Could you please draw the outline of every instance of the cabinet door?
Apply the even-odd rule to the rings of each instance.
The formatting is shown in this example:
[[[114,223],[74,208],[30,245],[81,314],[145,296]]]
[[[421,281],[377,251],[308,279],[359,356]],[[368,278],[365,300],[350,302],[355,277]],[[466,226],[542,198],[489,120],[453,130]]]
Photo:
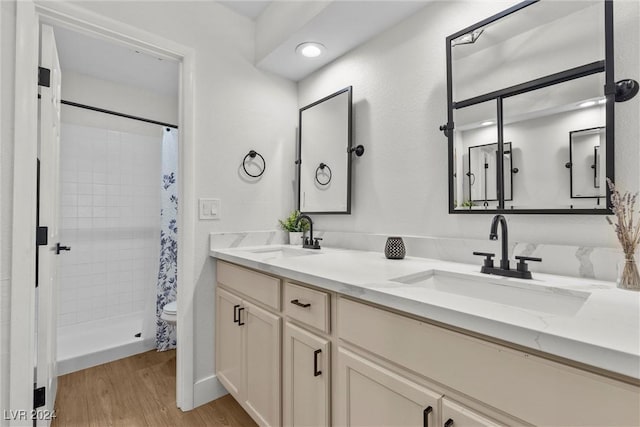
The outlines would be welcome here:
[[[338,380],[336,410],[336,421],[339,426],[392,426],[396,427],[407,426],[435,426],[438,419],[439,401],[443,395],[434,392],[427,388],[356,354],[340,347],[338,359]]]
[[[310,426],[317,427],[330,425],[329,411],[330,391],[330,342],[325,339],[287,322],[285,326],[284,337],[284,372],[283,383],[284,391],[283,414],[285,426]]]
[[[243,389],[242,355],[243,353],[242,328],[236,320],[241,303],[240,298],[218,287],[216,293],[216,327],[215,348],[216,370],[217,377],[229,392],[239,400]]]
[[[493,427],[501,426],[502,425],[468,408],[462,406],[452,401],[445,397],[442,401],[442,420],[443,426],[450,427],[476,427],[480,426]]]
[[[240,316],[244,331],[244,364],[246,379],[245,383],[246,387],[244,398],[245,406],[247,410],[257,423],[263,426],[281,426],[281,318],[243,300],[244,309]]]

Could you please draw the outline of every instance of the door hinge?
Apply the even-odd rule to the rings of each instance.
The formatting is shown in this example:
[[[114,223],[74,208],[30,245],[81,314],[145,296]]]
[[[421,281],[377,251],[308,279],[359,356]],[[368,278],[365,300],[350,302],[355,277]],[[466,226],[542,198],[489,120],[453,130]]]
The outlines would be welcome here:
[[[50,80],[51,70],[46,68],[40,67],[38,67],[38,84],[39,86],[50,87]]]
[[[36,242],[37,246],[44,246],[48,245],[48,227],[46,226],[39,226],[37,227],[36,238]]]
[[[46,389],[45,387],[41,387],[39,388],[34,389],[33,408],[35,409],[46,405]]]

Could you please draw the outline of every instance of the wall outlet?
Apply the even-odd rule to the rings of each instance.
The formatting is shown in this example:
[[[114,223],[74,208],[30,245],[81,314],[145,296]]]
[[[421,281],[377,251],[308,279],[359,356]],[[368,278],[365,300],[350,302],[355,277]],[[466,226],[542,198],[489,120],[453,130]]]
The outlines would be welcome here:
[[[221,215],[221,203],[220,199],[206,198],[199,198],[199,216],[200,220],[215,220],[220,219]]]

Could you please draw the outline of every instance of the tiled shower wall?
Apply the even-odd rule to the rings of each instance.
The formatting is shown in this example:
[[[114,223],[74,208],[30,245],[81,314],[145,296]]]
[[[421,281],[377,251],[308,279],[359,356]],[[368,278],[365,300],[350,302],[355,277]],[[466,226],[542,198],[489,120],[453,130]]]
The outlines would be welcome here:
[[[58,327],[148,310],[154,305],[159,252],[162,127],[158,127],[158,136],[154,137],[64,123],[61,127],[60,179],[61,183],[61,221],[60,242],[72,249],[60,256],[60,287],[58,311]]]

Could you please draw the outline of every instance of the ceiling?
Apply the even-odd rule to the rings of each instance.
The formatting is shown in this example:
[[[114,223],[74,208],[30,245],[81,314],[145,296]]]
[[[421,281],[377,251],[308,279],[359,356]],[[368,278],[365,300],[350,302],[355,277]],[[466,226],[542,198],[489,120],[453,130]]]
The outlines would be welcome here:
[[[271,0],[254,1],[250,0],[246,1],[242,0],[230,1],[220,1],[218,2],[238,13],[239,14],[254,20],[258,17],[271,2]]]
[[[256,22],[256,66],[282,76],[290,80],[299,81],[320,68],[408,17],[432,0],[344,0],[310,1],[303,2],[286,0],[262,1],[247,1],[238,0],[219,2]],[[311,59],[302,57],[295,52],[295,48],[300,44],[309,41],[319,42],[327,48],[321,57]],[[263,46],[269,44],[265,53]]]
[[[297,82],[342,55],[404,19],[425,5],[429,0],[365,0],[361,1],[339,0],[314,2],[314,13],[308,13],[312,5],[311,1],[302,7],[300,1],[270,0],[250,1],[237,0],[233,1],[220,1],[224,6],[256,22],[256,46],[267,40],[271,41],[255,61],[257,67],[277,74]],[[62,69],[83,74],[97,78],[146,89],[162,95],[178,96],[179,63],[169,59],[156,57],[144,51],[138,51],[129,46],[60,27],[54,27]],[[295,51],[296,45],[306,41],[315,41],[326,45],[326,53],[318,58],[310,59],[299,56]],[[297,13],[290,12],[297,8]]]
[[[62,27],[55,26],[54,31],[62,70],[75,72],[96,78],[144,89],[166,96],[178,96],[179,78],[179,62],[172,60],[153,56],[125,45],[94,37]]]

